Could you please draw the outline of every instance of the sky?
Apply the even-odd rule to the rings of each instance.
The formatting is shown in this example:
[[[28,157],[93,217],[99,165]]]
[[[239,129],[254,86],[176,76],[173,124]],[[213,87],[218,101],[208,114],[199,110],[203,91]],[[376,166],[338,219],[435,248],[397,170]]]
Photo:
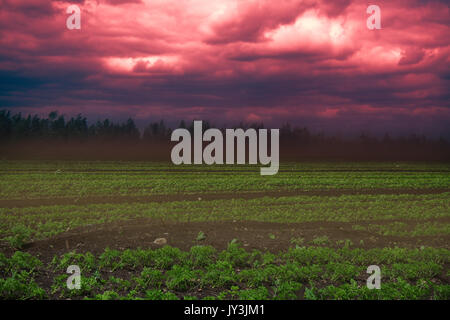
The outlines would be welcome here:
[[[243,122],[263,122],[266,126],[276,128],[287,122],[321,131],[346,134],[359,132],[439,135],[450,136],[450,14],[448,0],[374,0],[370,2],[359,0],[86,0],[59,1],[39,0],[0,0],[0,108],[18,112],[45,115],[54,110],[69,117],[81,113],[92,120],[108,117],[120,120],[132,117],[139,123],[164,119],[170,123],[185,119],[209,120],[218,126]],[[81,29],[69,30],[65,24],[69,16],[65,9],[74,3],[81,9]],[[381,12],[381,29],[369,30],[365,21],[371,15],[366,12],[368,5],[379,5]]]

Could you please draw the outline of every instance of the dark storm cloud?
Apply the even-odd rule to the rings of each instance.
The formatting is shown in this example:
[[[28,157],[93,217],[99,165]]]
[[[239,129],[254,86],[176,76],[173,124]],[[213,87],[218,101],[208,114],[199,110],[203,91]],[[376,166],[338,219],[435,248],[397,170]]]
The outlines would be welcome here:
[[[67,114],[106,115],[114,117],[189,119],[197,117],[223,122],[250,121],[258,120],[277,125],[286,121],[329,130],[365,128],[372,127],[378,130],[428,130],[438,133],[446,132],[450,126],[449,97],[449,9],[444,1],[378,1],[382,11],[382,30],[369,31],[366,27],[366,3],[347,0],[338,1],[292,0],[280,1],[200,0],[188,1],[72,1],[6,0],[2,9],[0,24],[0,106],[20,111],[43,113],[56,109]],[[78,3],[82,10],[82,30],[65,29],[67,5]]]

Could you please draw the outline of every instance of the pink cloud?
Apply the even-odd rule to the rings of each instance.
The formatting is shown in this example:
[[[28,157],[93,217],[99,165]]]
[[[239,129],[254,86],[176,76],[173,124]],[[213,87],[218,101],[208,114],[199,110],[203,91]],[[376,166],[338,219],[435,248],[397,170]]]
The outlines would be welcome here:
[[[127,110],[131,116],[185,117],[194,116],[216,119],[267,121],[282,122],[288,120],[334,119],[345,122],[345,116],[357,122],[370,114],[385,119],[389,112],[413,117],[442,115],[443,121],[450,121],[448,113],[450,45],[449,8],[445,1],[397,0],[376,0],[382,11],[382,30],[366,29],[366,3],[354,0],[327,1],[323,0],[207,0],[86,0],[82,1],[4,0],[4,6],[0,14],[0,68],[5,84],[0,92],[0,101],[4,107],[32,110],[53,106],[67,110],[85,110],[92,113],[122,114]],[[66,7],[76,2],[82,10],[82,30],[65,29]]]

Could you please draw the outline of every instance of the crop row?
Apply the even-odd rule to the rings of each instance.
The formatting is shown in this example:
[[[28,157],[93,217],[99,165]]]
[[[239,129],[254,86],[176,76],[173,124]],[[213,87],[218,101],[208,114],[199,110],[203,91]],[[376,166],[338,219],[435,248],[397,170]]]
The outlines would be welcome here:
[[[227,249],[220,252],[209,246],[194,246],[187,252],[168,246],[154,250],[130,250],[120,251],[107,249],[98,256],[88,253],[83,254],[72,252],[56,257],[46,265],[35,257],[19,251],[9,258],[0,253],[0,297],[7,299],[58,298],[89,299],[298,299],[450,299],[450,291],[448,266],[450,255],[448,250],[428,248],[416,249],[387,248],[366,250],[344,248],[340,249],[300,247],[276,254],[254,250],[248,252],[232,241]],[[367,267],[375,264],[381,268],[382,283],[380,290],[370,290],[366,287]],[[68,290],[66,283],[68,276],[65,272],[68,265],[79,265],[81,272],[81,289]]]
[[[140,196],[160,194],[238,192],[313,190],[330,190],[403,189],[450,189],[450,174],[446,172],[356,172],[352,171],[322,172],[309,171],[305,172],[281,172],[273,176],[260,177],[259,171],[251,172],[242,172],[238,170],[230,170],[222,172],[211,172],[207,170],[198,172],[167,172],[161,171],[144,173],[140,172],[68,172],[57,169],[53,172],[15,172],[9,171],[1,173],[0,184],[0,199],[31,199],[64,197],[79,198],[97,196]]]
[[[122,221],[139,218],[150,218],[156,220],[179,222],[230,221],[297,222],[307,222],[328,221],[354,223],[353,230],[361,230],[383,235],[413,236],[430,235],[446,235],[450,234],[448,220],[450,213],[449,193],[433,195],[357,195],[335,196],[303,196],[272,198],[268,197],[249,200],[244,199],[200,201],[179,201],[163,203],[88,204],[84,205],[61,205],[21,208],[0,208],[0,239],[18,243],[48,238],[60,233],[79,227],[117,221]],[[440,221],[428,221],[435,219]]]

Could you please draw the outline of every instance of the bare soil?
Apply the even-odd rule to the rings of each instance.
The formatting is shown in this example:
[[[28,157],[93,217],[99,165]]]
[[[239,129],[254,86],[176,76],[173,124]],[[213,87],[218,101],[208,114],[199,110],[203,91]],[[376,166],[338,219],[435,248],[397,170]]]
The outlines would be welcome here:
[[[389,195],[412,194],[437,194],[450,192],[450,188],[443,188],[433,189],[428,189],[346,189],[312,190],[274,191],[248,192],[243,192],[199,193],[186,194],[186,193],[163,195],[158,194],[142,196],[102,196],[80,197],[68,197],[29,199],[0,199],[0,208],[18,208],[44,206],[59,205],[79,205],[109,203],[117,204],[120,203],[141,203],[154,202],[158,203],[177,201],[214,200],[243,199],[254,199],[266,197],[271,197],[275,198],[293,196],[329,196],[352,195],[376,195],[385,194]]]
[[[90,252],[99,255],[106,247],[119,250],[142,248],[147,249],[155,249],[162,246],[153,243],[156,238],[167,238],[167,244],[188,251],[193,245],[210,245],[219,250],[225,249],[230,241],[236,239],[248,250],[256,249],[264,251],[279,252],[295,246],[291,239],[303,238],[303,245],[311,245],[312,239],[325,235],[329,238],[329,242],[323,246],[336,247],[342,247],[344,244],[336,244],[337,240],[349,239],[353,243],[352,247],[372,248],[377,247],[418,247],[422,245],[448,248],[450,237],[446,236],[399,237],[389,236],[380,236],[376,234],[364,231],[356,231],[351,228],[354,223],[331,222],[281,223],[246,221],[170,223],[148,219],[136,219],[138,220],[123,221],[77,228],[49,239],[28,243],[23,250],[40,257],[45,261],[50,261],[53,257],[74,250],[78,252]],[[197,236],[201,230],[206,235],[206,239],[198,241]],[[10,251],[4,247],[2,251]]]

